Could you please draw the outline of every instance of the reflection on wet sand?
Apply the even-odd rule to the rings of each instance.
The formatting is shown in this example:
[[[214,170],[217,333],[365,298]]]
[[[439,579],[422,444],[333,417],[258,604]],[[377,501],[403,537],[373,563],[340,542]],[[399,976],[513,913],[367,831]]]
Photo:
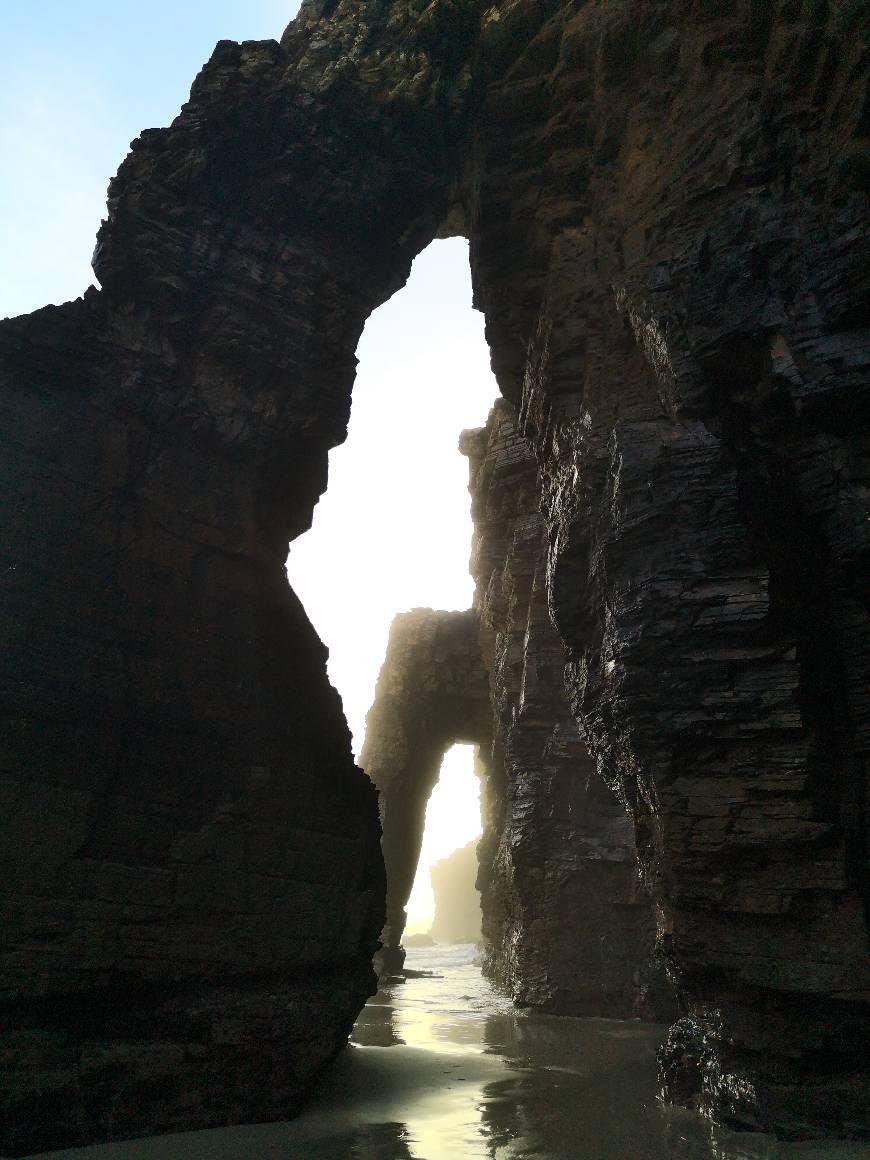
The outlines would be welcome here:
[[[51,1154],[71,1160],[338,1160],[847,1160],[870,1160],[870,1146],[846,1143],[782,1144],[768,1137],[717,1131],[692,1114],[662,1107],[655,1097],[655,1051],[664,1029],[632,1022],[554,1017],[519,1011],[490,989],[474,963],[474,947],[419,948],[409,953],[408,966],[435,971],[437,976],[388,985],[369,1003],[355,1026],[350,1046],[325,1079],[317,1098],[301,1117],[289,1123],[251,1125],[135,1141]]]
[[[485,1034],[488,1050],[500,1052],[507,1064],[509,1075],[486,1088],[482,1116],[496,1155],[588,1156],[600,1160],[615,1160],[629,1156],[642,1160],[666,1155],[656,1139],[661,1133],[660,1115],[655,1098],[655,1052],[662,1030],[643,1025],[572,1019],[568,1030],[564,1020],[553,1017],[496,1016],[486,1021]]]
[[[353,1043],[380,1047],[403,1046],[405,1041],[396,1034],[394,1022],[395,1009],[391,1000],[391,996],[383,991],[379,991],[367,1004],[361,1013],[354,1028]]]

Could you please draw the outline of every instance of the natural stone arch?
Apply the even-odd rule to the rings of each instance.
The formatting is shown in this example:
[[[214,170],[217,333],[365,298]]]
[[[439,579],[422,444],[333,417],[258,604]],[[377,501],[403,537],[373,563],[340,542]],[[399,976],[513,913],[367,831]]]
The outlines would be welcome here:
[[[323,672],[323,651],[282,578],[286,540],[304,527],[325,480],[326,452],[344,433],[355,346],[366,315],[405,279],[411,259],[460,205],[497,376],[541,465],[550,607],[570,655],[568,694],[593,758],[633,819],[662,939],[688,1013],[665,1061],[668,1092],[732,1123],[800,1132],[854,1132],[867,1122],[866,780],[867,776],[866,431],[866,21],[843,5],[594,0],[584,5],[435,3],[420,12],[343,3],[307,6],[280,43],[220,44],[173,128],[143,134],[113,185],[96,261],[103,291],[0,327],[10,471],[4,623],[10,625],[4,731],[9,837],[3,995],[52,1028],[77,995],[104,1033],[111,1013],[117,1043],[144,1028],[176,1027],[179,1052],[153,1049],[149,1067],[182,1092],[193,1034],[210,1036],[196,1062],[222,1106],[149,1103],[147,1067],[114,1056],[122,1090],[141,1093],[113,1123],[119,1132],[286,1114],[339,1043],[371,980],[367,962],[381,922],[373,794],[352,768],[346,731]],[[78,1059],[79,1029],[59,1021],[71,1067],[59,1070],[51,1117],[34,1115],[32,1075],[13,1080],[7,1147],[34,1149],[106,1134],[107,1111],[82,1119],[91,1091],[114,1081],[97,1059]],[[265,1058],[248,1036],[271,1003],[275,972],[303,1006],[323,1006],[321,1043],[293,1038],[304,1021],[290,1019]],[[279,920],[268,924],[234,902],[240,848],[279,870]],[[337,919],[300,940],[297,906],[314,910],[319,886]],[[17,1017],[8,1024],[12,1051],[43,1049]],[[228,1046],[214,1020],[230,1003],[242,1030]],[[288,858],[276,839],[304,815]],[[259,1081],[261,1070],[292,1077],[282,1091]],[[118,1008],[120,982],[136,1002]]]
[[[5,796],[3,994],[9,1006],[4,1047],[15,1064],[3,1094],[3,1148],[19,1152],[219,1122],[283,1118],[297,1110],[319,1071],[340,1049],[374,981],[371,962],[383,921],[383,874],[374,791],[354,765],[339,700],[326,679],[324,649],[285,580],[287,541],[305,528],[326,481],[327,451],[345,436],[357,342],[367,316],[405,281],[412,261],[452,211],[459,98],[454,62],[430,64],[426,81],[403,95],[404,59],[378,78],[325,75],[309,9],[281,43],[219,44],[172,127],[143,133],[113,183],[94,261],[102,287],[74,303],[5,322],[0,330],[4,400],[15,441],[4,459],[9,507],[4,623],[10,626],[4,725]],[[330,23],[343,43],[343,16]]]
[[[441,763],[447,751],[456,743],[471,743],[488,752],[491,746],[492,726],[488,675],[480,653],[477,618],[472,611],[453,612],[417,609],[397,616],[391,628],[388,646],[367,720],[366,739],[359,763],[379,790],[386,882],[386,921],[383,934],[382,969],[389,974],[400,969],[405,959],[401,941],[407,916],[405,909],[416,873],[424,829],[426,804],[438,779]]]

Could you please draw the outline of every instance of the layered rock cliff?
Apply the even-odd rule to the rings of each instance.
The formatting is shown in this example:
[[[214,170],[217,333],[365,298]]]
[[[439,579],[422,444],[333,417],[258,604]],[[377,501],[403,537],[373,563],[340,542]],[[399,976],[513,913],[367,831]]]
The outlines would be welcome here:
[[[732,1123],[794,1133],[866,1131],[868,603],[867,19],[861,5],[800,0],[589,0],[588,4],[436,0],[426,8],[309,3],[279,43],[220,44],[172,128],[144,132],[113,183],[95,260],[102,291],[0,326],[5,490],[3,761],[5,931],[2,966],[9,1071],[7,1151],[163,1127],[286,1114],[340,1040],[369,983],[366,962],[381,921],[374,795],[352,764],[337,701],[324,679],[322,650],[282,576],[287,540],[305,527],[325,479],[327,450],[344,436],[356,343],[367,314],[405,280],[411,259],[438,231],[465,231],[498,380],[540,465],[550,611],[568,651],[570,704],[585,747],[630,817],[660,936],[687,1009],[663,1061],[666,1093]]]
[[[338,1051],[375,980],[370,966],[383,918],[383,878],[374,790],[354,765],[339,699],[325,679],[325,652],[283,575],[287,535],[306,518],[298,507],[276,501],[276,464],[265,463],[265,432],[237,398],[217,420],[223,377],[180,336],[161,335],[155,301],[114,300],[108,293],[0,327],[4,451],[3,738],[2,1145],[5,1154],[195,1125],[283,1117],[297,1109],[318,1072]]]
[[[622,805],[599,775],[571,712],[564,685],[565,649],[550,619],[546,592],[547,546],[538,467],[527,442],[518,432],[512,406],[503,400],[494,407],[485,429],[464,433],[460,446],[469,458],[474,533],[471,568],[475,581],[475,609],[482,651],[490,677],[495,747],[485,772],[485,824],[480,849],[485,968],[519,1003],[565,1014],[618,1016],[671,1014],[666,982],[655,952],[652,902],[639,880],[633,828]]]
[[[339,1050],[374,981],[370,964],[383,918],[383,876],[374,790],[353,763],[339,698],[325,680],[325,652],[283,575],[288,523],[302,516],[272,506],[260,439],[247,419],[220,434],[193,405],[194,391],[219,390],[215,376],[148,332],[154,304],[116,304],[91,294],[85,301],[1,326],[2,362],[4,535],[2,789],[2,1145],[5,1154],[195,1125],[284,1116],[298,1108],[316,1074]]]
[[[170,129],[144,131],[113,181],[94,260],[102,290],[0,326],[3,457],[3,942],[0,958],[4,1011],[1,1149],[12,1153],[174,1128],[285,1117],[296,1110],[322,1066],[339,1050],[374,981],[371,963],[383,922],[384,887],[375,792],[353,763],[339,699],[326,681],[324,650],[285,579],[287,542],[305,528],[326,481],[327,451],[345,436],[357,342],[367,316],[406,279],[411,261],[449,212],[461,81],[454,49],[439,33],[410,56],[400,27],[419,18],[350,7],[325,16],[309,8],[278,42],[220,43]],[[388,61],[372,40],[397,37]],[[361,36],[369,66],[359,69]]]

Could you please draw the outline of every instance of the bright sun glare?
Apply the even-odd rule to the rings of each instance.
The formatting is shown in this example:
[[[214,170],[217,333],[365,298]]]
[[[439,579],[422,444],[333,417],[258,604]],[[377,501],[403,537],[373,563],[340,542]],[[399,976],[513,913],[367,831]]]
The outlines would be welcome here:
[[[431,865],[481,835],[480,784],[473,771],[473,746],[456,744],[445,756],[438,781],[427,804],[425,829],[417,873],[407,907],[408,920],[405,933],[412,934],[429,930],[434,916],[435,902],[428,870]]]
[[[363,746],[365,715],[371,703],[392,620],[397,613],[414,607],[457,609],[470,607],[474,588],[468,571],[471,531],[467,460],[456,449],[461,430],[482,425],[498,391],[490,369],[482,315],[472,310],[467,241],[452,239],[434,243],[416,259],[408,285],[369,318],[357,352],[359,361],[348,441],[330,454],[329,489],[316,508],[312,530],[291,545],[287,573],[317,631],[330,650],[329,675],[341,695],[357,754]],[[480,834],[479,800],[471,746],[451,750],[427,812],[427,827],[409,914],[416,929],[427,929],[433,909],[427,867]]]

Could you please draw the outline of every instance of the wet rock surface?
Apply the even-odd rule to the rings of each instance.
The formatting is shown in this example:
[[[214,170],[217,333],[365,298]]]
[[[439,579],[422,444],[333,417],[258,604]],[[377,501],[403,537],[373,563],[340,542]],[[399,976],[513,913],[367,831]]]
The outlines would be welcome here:
[[[730,1123],[794,1133],[866,1133],[868,613],[867,19],[859,4],[596,0],[584,5],[435,3],[424,8],[310,3],[279,42],[220,43],[172,128],[144,132],[113,183],[95,260],[102,291],[0,326],[4,492],[3,669],[4,951],[6,1150],[239,1118],[268,1118],[293,1105],[343,1037],[369,985],[368,958],[382,920],[375,795],[353,765],[338,702],[325,680],[323,651],[282,575],[287,540],[304,528],[325,481],[326,451],[344,436],[356,343],[368,313],[404,281],[412,258],[437,232],[466,231],[497,378],[539,463],[547,546],[546,595],[569,659],[568,696],[583,744],[631,819],[642,872],[687,1018],[664,1060],[667,1091]],[[264,1053],[292,1079],[278,1098],[260,1082]],[[270,1040],[270,998],[289,1013],[297,985],[302,1011]]]
[[[538,466],[528,442],[518,431],[514,409],[504,400],[496,404],[485,428],[463,433],[460,446],[469,459],[474,531],[471,566],[475,582],[475,608],[482,650],[490,677],[494,743],[491,758],[484,765],[484,834],[480,844],[480,885],[484,920],[484,969],[521,1004],[574,1015],[669,1017],[673,1007],[662,965],[655,956],[652,902],[638,876],[633,827],[620,802],[599,775],[572,714],[564,686],[565,648],[551,621],[547,601],[547,543]]]

